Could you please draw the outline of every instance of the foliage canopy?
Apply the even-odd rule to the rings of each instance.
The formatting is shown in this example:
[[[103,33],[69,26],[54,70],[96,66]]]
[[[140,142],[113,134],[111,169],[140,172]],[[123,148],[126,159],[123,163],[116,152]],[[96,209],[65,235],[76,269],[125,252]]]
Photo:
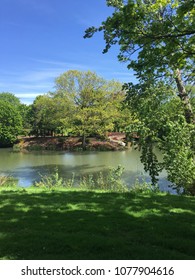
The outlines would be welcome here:
[[[97,32],[103,32],[105,43],[104,53],[106,53],[112,45],[118,44],[120,48],[118,59],[127,63],[127,67],[134,70],[139,82],[138,86],[131,83],[126,84],[125,87],[128,93],[127,99],[130,107],[139,120],[137,124],[137,129],[140,134],[140,143],[142,146],[142,159],[146,170],[150,172],[154,184],[156,182],[156,178],[161,170],[165,168],[168,174],[168,178],[179,188],[183,187],[185,191],[195,195],[195,119],[193,109],[193,100],[188,86],[194,84],[195,62],[195,4],[194,0],[107,0],[107,6],[113,7],[113,14],[103,21],[99,27],[91,27],[87,29],[84,38],[90,38]],[[157,145],[163,153],[163,161],[159,162],[154,153],[154,145]]]
[[[125,97],[124,91],[122,89],[122,84],[114,80],[108,81],[100,77],[96,73],[89,71],[85,71],[69,70],[56,78],[55,85],[56,90],[43,96],[38,96],[34,101],[32,109],[34,118],[33,119],[33,128],[37,135],[51,133],[61,133],[66,135],[70,133],[82,137],[83,149],[85,146],[86,137],[90,135],[105,136],[107,131],[112,131],[116,126],[119,127],[125,126],[125,117],[122,111],[122,101],[124,101]]]
[[[194,121],[194,117],[187,93],[183,85],[184,81],[188,83],[194,83],[195,63],[195,5],[194,0],[130,0],[126,1],[122,0],[107,0],[107,5],[114,8],[113,14],[104,21],[100,27],[91,27],[86,30],[85,38],[89,38],[93,36],[96,31],[103,31],[106,45],[103,53],[107,52],[112,45],[119,44],[120,50],[118,57],[120,61],[124,61],[128,63],[128,68],[134,70],[140,82],[155,83],[157,79],[164,80],[175,81],[177,88],[177,92],[184,104],[186,120],[190,122]]]
[[[69,101],[72,106],[71,119],[72,117],[73,132],[83,137],[83,146],[85,146],[85,137],[94,134],[102,136],[108,131],[114,130],[114,123],[116,119],[120,119],[120,109],[121,103],[125,97],[124,93],[122,90],[122,86],[119,82],[113,81],[107,81],[99,76],[95,73],[90,71],[83,71],[71,70],[66,72],[60,76],[56,80],[56,91],[54,94],[54,98],[63,98]]]
[[[6,101],[0,99],[0,147],[4,147],[12,145],[16,140],[22,129],[22,118],[17,109],[17,108],[10,103]]]

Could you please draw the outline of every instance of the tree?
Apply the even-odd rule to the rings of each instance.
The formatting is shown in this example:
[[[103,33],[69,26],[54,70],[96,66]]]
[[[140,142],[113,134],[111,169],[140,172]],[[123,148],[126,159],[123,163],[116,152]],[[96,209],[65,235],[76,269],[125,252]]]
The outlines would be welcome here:
[[[131,96],[129,95],[127,100],[133,114],[134,113],[139,121],[134,124],[131,128],[134,132],[135,130],[139,136],[139,143],[142,147],[141,154],[141,161],[143,162],[145,170],[149,172],[153,184],[157,184],[159,173],[165,168],[167,172],[168,180],[172,182],[172,186],[176,188],[179,191],[184,188],[184,192],[194,194],[195,166],[193,155],[193,147],[195,131],[192,124],[187,123],[184,116],[184,111],[181,100],[175,93],[175,90],[161,82],[157,85],[148,87],[141,85],[133,86],[131,92]],[[158,147],[162,154],[162,158],[160,161],[156,156],[155,151]]]
[[[22,129],[22,119],[18,111],[14,105],[6,101],[0,99],[0,147],[5,147],[13,145],[16,140]]]
[[[19,98],[14,95],[14,94],[7,92],[4,92],[0,93],[0,100],[8,102],[10,104],[15,107],[15,108],[21,116],[22,118],[22,122],[23,130],[20,132],[25,135],[30,129],[30,126],[28,116],[30,108],[30,106],[21,103]]]
[[[152,177],[154,184],[159,171],[164,167],[168,173],[168,177],[178,188],[183,187],[185,191],[195,195],[195,119],[193,109],[193,98],[191,98],[189,89],[186,85],[193,84],[195,69],[195,4],[193,0],[107,0],[107,5],[114,8],[112,16],[110,16],[104,21],[100,27],[91,27],[86,30],[85,38],[89,38],[99,31],[103,32],[106,45],[103,52],[106,53],[112,45],[118,44],[120,48],[118,59],[127,63],[127,67],[134,70],[139,82],[138,86],[131,83],[126,84],[125,87],[128,92],[128,101],[137,116],[140,120],[140,127],[142,150],[142,161]],[[163,152],[163,162],[160,164],[154,153],[154,143],[158,145]],[[174,92],[172,97],[169,95]]]
[[[32,133],[38,136],[39,135],[43,136],[48,135],[52,135],[55,129],[55,126],[53,125],[55,108],[54,105],[53,101],[49,96],[45,95],[39,95],[34,101],[32,107],[32,116],[33,114],[32,123]]]
[[[195,85],[187,85],[186,88],[187,92],[191,93],[190,94],[190,102],[192,106],[193,112],[195,112]]]
[[[107,5],[114,8],[113,14],[105,20],[99,28],[92,27],[86,30],[85,38],[89,38],[93,36],[96,31],[103,31],[106,44],[104,53],[108,51],[111,46],[118,43],[120,47],[120,52],[118,56],[119,60],[128,62],[128,68],[134,69],[139,80],[144,81],[148,80],[153,81],[163,77],[166,79],[174,79],[177,87],[178,95],[182,101],[185,109],[185,115],[187,123],[194,122],[194,116],[187,91],[186,90],[183,78],[188,83],[194,79],[195,63],[195,7],[194,0],[111,0],[107,0]]]
[[[63,134],[64,131],[70,129],[71,127],[71,118],[72,114],[71,109],[71,105],[69,101],[59,96],[54,96],[50,93],[48,93],[48,94],[40,96],[37,97],[34,102],[32,106],[32,132],[36,134],[37,136],[39,135],[43,136],[48,135],[52,136],[55,133],[59,133]]]
[[[22,124],[23,128],[22,135],[26,136],[29,135],[29,134],[32,129],[33,123],[34,125],[32,118],[33,117],[32,114],[32,104],[28,105],[24,104],[20,104],[19,109],[20,114],[22,118]]]
[[[114,122],[115,118],[119,117],[119,104],[124,98],[124,94],[122,91],[122,86],[119,82],[111,81],[107,81],[90,71],[82,72],[74,70],[71,70],[66,72],[60,76],[56,80],[56,91],[53,95],[57,98],[64,98],[74,105],[72,113],[72,119],[73,129],[75,133],[82,136],[82,140],[83,148],[85,148],[86,142],[86,137],[92,134],[104,135],[108,131],[113,130],[114,126]]]
[[[19,108],[21,106],[21,102],[20,102],[19,98],[17,98],[14,94],[7,92],[1,92],[0,95],[0,100],[2,100],[7,102],[13,105],[14,107]]]

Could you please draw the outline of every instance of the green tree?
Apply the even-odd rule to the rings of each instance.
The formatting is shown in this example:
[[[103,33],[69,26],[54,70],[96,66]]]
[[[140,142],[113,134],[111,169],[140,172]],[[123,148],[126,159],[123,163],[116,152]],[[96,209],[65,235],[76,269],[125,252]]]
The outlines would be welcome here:
[[[19,98],[14,95],[14,94],[7,92],[3,92],[1,93],[0,94],[0,100],[8,102],[10,104],[15,107],[15,108],[21,116],[22,117],[22,121],[23,131],[22,129],[21,134],[27,134],[31,127],[29,121],[29,114],[30,106],[21,103]]]
[[[20,102],[19,98],[17,98],[14,94],[7,92],[1,92],[0,95],[0,100],[6,101],[14,106],[14,107],[19,108],[21,106],[21,102]]]
[[[184,114],[184,109],[181,100],[176,94],[174,89],[161,82],[154,86],[152,84],[150,87],[141,85],[133,86],[127,100],[132,112],[134,113],[139,121],[132,125],[131,130],[136,131],[139,136],[139,141],[142,148],[141,153],[142,151],[141,159],[144,165],[146,171],[148,171],[152,179],[153,184],[157,183],[159,172],[165,168],[167,172],[169,181],[173,182],[173,186],[180,190],[185,187],[184,192],[194,194],[195,169],[195,165],[193,157],[193,147],[195,131],[192,124],[187,123]],[[159,160],[156,156],[155,151],[157,148],[161,150],[163,159]]]
[[[107,0],[107,5],[114,8],[113,14],[104,21],[99,28],[92,27],[86,30],[85,38],[92,37],[95,32],[99,31],[103,31],[106,44],[104,52],[107,52],[112,45],[118,44],[121,48],[118,57],[120,61],[126,61],[129,69],[134,69],[139,80],[143,82],[148,81],[153,82],[160,79],[174,80],[177,88],[178,95],[182,100],[185,111],[185,115],[187,122],[194,122],[194,116],[191,105],[189,101],[189,95],[186,90],[184,80],[188,83],[194,79],[195,63],[195,9],[194,0],[111,0]]]
[[[6,101],[0,99],[0,147],[5,147],[13,145],[16,140],[17,140],[17,136],[21,133],[22,127],[22,119],[16,107],[12,104]]]
[[[71,105],[69,101],[59,96],[54,96],[50,94],[52,93],[47,93],[49,94],[39,96],[36,98],[32,106],[32,133],[33,133],[38,136],[39,135],[43,136],[48,135],[52,136],[56,133],[61,133],[61,134],[71,128],[71,124],[70,120],[71,114],[70,115],[71,110]]]
[[[103,32],[106,45],[103,53],[107,52],[112,45],[118,44],[120,48],[118,59],[127,63],[127,67],[134,70],[140,84],[138,85],[126,84],[126,89],[128,92],[128,101],[140,121],[138,122],[142,145],[142,161],[152,177],[153,182],[156,182],[156,177],[163,166],[168,171],[168,177],[178,188],[182,187],[193,195],[195,192],[195,135],[195,119],[193,110],[194,104],[189,88],[185,85],[193,84],[195,69],[195,4],[193,0],[107,0],[107,5],[113,8],[113,14],[103,21],[100,27],[91,27],[86,30],[85,38],[90,38],[98,31]],[[158,145],[163,152],[163,162],[160,164],[154,153],[154,143]],[[174,92],[173,96],[169,95]]]
[[[187,85],[186,88],[187,92],[191,93],[190,94],[190,102],[192,106],[193,112],[195,112],[195,85],[193,84],[191,85]]]
[[[55,128],[53,124],[55,108],[52,100],[49,96],[45,95],[39,95],[41,96],[37,96],[33,103],[32,108],[32,116],[33,114],[32,123],[32,133],[38,136],[39,135],[44,136],[49,134],[50,136],[54,132]]]
[[[31,105],[21,104],[20,103],[19,110],[20,114],[22,118],[22,124],[23,128],[22,135],[26,136],[29,135],[30,132],[32,128],[33,123],[32,118],[32,103]]]
[[[119,82],[111,81],[107,81],[90,71],[81,72],[75,70],[71,70],[66,72],[60,76],[56,80],[56,91],[53,95],[59,98],[62,97],[75,105],[72,108],[72,120],[73,128],[74,132],[82,137],[83,148],[85,148],[86,142],[86,137],[92,134],[104,135],[108,131],[113,130],[114,126],[114,122],[117,117],[119,117],[119,105],[122,100],[124,100],[124,94],[122,91],[122,86]]]

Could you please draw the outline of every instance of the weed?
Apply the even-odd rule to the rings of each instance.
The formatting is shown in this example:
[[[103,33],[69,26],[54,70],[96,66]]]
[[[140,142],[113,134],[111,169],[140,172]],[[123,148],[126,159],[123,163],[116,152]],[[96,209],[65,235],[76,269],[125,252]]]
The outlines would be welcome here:
[[[148,183],[143,180],[144,181],[140,182],[139,179],[136,179],[133,186],[131,186],[130,190],[131,192],[140,193],[156,193],[160,192],[159,186],[156,184],[157,185],[153,185],[150,183]]]
[[[80,177],[78,186],[77,187],[81,189],[100,190],[108,191],[121,192],[128,191],[127,187],[126,186],[122,180],[122,176],[124,168],[120,166],[116,167],[118,168],[113,168],[108,171],[108,174],[104,174],[100,172],[95,176],[92,174],[87,175],[82,177]],[[53,189],[61,187],[69,189],[69,188],[73,188],[76,185],[75,180],[75,176],[74,172],[72,178],[68,180],[64,180],[59,174],[58,169],[56,168],[54,173],[49,176],[47,175],[42,175],[40,174],[41,179],[39,182],[35,182],[35,186],[49,189]]]
[[[48,189],[59,188],[64,186],[64,182],[63,177],[62,179],[59,175],[58,169],[56,166],[55,170],[56,171],[49,176],[47,175],[41,175],[40,173],[41,180],[39,182],[35,182],[35,187],[47,188]]]
[[[12,177],[13,176],[1,175],[0,176],[0,187],[5,187],[14,186],[14,188],[17,184],[17,179]]]

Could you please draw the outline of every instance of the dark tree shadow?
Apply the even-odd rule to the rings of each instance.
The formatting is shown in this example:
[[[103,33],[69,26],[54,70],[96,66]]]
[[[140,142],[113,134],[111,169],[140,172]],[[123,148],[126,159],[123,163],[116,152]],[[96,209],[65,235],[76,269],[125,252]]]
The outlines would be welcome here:
[[[0,259],[57,259],[161,259],[195,259],[195,198],[183,197],[167,195],[138,195],[126,193],[122,194],[118,193],[101,193],[77,191],[48,191],[42,192],[34,190],[30,192],[24,189],[17,191],[1,191],[0,196],[1,201],[0,205],[1,209],[0,216]]]

